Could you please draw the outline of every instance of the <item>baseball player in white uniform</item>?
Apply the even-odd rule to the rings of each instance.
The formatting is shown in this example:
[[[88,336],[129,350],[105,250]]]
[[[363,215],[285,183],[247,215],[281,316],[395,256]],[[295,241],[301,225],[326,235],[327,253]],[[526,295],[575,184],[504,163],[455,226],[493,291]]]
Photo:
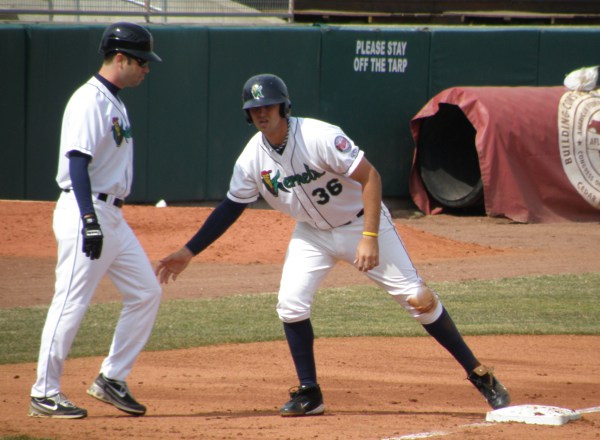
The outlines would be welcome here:
[[[262,74],[250,78],[243,87],[242,99],[247,121],[254,124],[258,131],[250,140],[236,162],[226,199],[214,210],[201,228],[183,248],[160,261],[155,271],[161,282],[167,283],[170,278],[175,280],[191,259],[214,241],[237,219],[247,205],[262,196],[270,206],[293,217],[297,223],[287,250],[278,296],[277,311],[282,322],[300,385],[290,388],[290,400],[279,410],[282,416],[320,415],[326,410],[317,378],[313,346],[314,336],[310,318],[314,295],[321,282],[339,260],[352,264],[388,292],[443,346],[452,354],[465,370],[469,379],[483,395],[492,408],[502,408],[510,403],[509,393],[488,368],[481,364],[469,349],[437,295],[419,276],[406,251],[388,210],[382,202],[381,178],[364,153],[339,127],[315,119],[290,117],[291,104],[285,83],[273,74]]]
[[[53,227],[58,245],[55,292],[43,330],[37,370],[37,379],[31,390],[30,417],[82,418],[87,416],[87,411],[70,402],[61,390],[61,379],[64,363],[96,288],[104,275],[108,275],[122,295],[123,307],[117,324],[109,354],[102,363],[98,376],[87,393],[131,415],[143,415],[147,409],[133,398],[125,381],[151,332],[160,303],[161,289],[147,256],[123,216],[121,208],[131,189],[133,173],[133,142],[130,121],[124,104],[118,95],[119,89],[138,86],[149,71],[149,61],[162,61],[153,51],[153,37],[147,29],[132,23],[117,23],[105,28],[99,51],[105,57],[100,70],[74,93],[68,103],[63,116],[58,171],[56,179],[61,191],[54,213]]]

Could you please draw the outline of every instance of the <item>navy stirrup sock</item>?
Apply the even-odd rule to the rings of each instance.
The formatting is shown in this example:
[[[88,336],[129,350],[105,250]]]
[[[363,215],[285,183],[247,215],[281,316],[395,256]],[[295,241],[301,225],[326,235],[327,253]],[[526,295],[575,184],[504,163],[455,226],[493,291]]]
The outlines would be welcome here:
[[[461,335],[458,331],[451,317],[444,308],[443,312],[435,322],[423,326],[428,333],[439,343],[450,352],[454,358],[458,361],[468,374],[480,364],[464,341]]]
[[[312,325],[310,319],[293,323],[283,323],[284,330],[294,363],[300,384],[309,386],[317,384],[316,371],[313,346],[314,346],[314,335]]]

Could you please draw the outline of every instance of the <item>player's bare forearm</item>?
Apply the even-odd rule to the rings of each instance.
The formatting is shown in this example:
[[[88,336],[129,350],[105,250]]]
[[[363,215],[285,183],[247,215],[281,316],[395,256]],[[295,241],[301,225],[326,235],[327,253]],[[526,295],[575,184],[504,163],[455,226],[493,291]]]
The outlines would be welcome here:
[[[369,235],[364,235],[360,241],[356,251],[355,266],[361,271],[367,271],[375,267],[379,264],[379,254],[378,237],[382,196],[382,188],[380,175],[374,167],[368,162],[366,158],[363,159],[351,177],[362,185],[362,193],[364,213],[364,222],[363,231]]]
[[[381,197],[381,181],[377,172],[373,167],[371,172],[376,173],[367,182],[363,187],[363,191],[364,223],[363,231],[378,234],[379,230],[382,198]]]
[[[187,267],[194,255],[188,248],[184,246],[179,250],[160,260],[155,271],[160,283],[168,284],[170,278],[175,281],[180,273]]]
[[[362,194],[364,213],[364,231],[378,233],[382,198],[382,187],[381,178],[378,172],[369,162],[366,158],[364,158],[350,177],[361,184],[362,188]]]

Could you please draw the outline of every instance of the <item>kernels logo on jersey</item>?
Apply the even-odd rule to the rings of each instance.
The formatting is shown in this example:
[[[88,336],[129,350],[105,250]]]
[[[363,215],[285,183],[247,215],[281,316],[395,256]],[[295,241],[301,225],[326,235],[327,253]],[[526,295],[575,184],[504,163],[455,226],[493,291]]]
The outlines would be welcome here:
[[[131,128],[129,127],[124,128],[121,124],[118,117],[112,117],[112,129],[113,137],[118,147],[121,146],[123,139],[131,139]]]
[[[324,172],[320,173],[312,169],[307,165],[305,163],[305,172],[281,178],[279,169],[272,178],[271,176],[272,170],[262,171],[261,174],[261,179],[269,193],[277,197],[280,190],[288,193],[290,192],[288,188],[292,188],[298,185],[307,184],[318,179],[326,173]]]
[[[559,102],[558,123],[560,156],[564,171],[572,185],[585,200],[596,209],[600,209],[600,96],[591,93],[572,91],[564,94]]]

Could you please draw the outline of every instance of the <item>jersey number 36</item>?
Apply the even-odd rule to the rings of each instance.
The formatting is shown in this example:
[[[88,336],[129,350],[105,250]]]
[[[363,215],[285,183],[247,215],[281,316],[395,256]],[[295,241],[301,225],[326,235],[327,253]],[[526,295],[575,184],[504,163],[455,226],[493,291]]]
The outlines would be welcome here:
[[[326,183],[325,188],[317,188],[312,191],[312,195],[318,197],[317,203],[321,205],[325,205],[330,201],[330,197],[339,195],[342,192],[343,188],[342,184],[340,183],[338,179],[333,179]]]

